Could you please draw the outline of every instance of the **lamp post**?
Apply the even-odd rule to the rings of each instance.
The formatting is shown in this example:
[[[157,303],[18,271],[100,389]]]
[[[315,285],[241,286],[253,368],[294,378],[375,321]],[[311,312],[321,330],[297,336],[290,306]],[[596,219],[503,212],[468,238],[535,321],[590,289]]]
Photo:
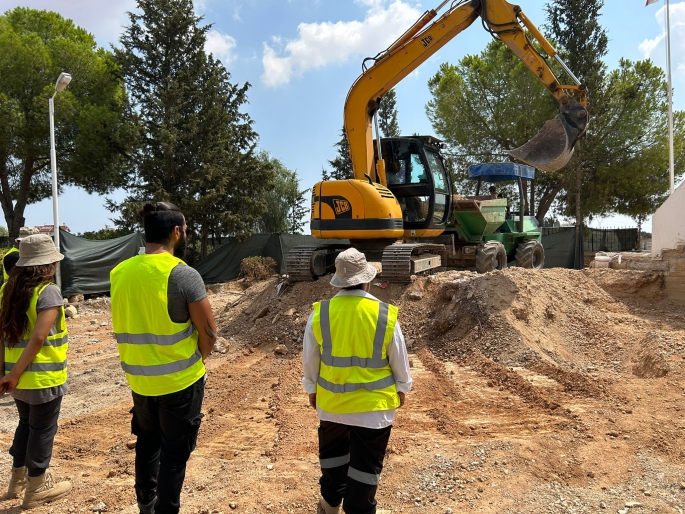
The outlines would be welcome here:
[[[61,72],[55,84],[55,92],[49,100],[50,137],[51,139],[51,165],[52,187],[53,205],[54,241],[57,251],[60,251],[59,230],[58,195],[56,156],[55,144],[54,121],[54,98],[56,94],[64,90],[70,82],[72,78],[70,74]],[[56,284],[61,287],[61,275],[58,263],[56,274]]]

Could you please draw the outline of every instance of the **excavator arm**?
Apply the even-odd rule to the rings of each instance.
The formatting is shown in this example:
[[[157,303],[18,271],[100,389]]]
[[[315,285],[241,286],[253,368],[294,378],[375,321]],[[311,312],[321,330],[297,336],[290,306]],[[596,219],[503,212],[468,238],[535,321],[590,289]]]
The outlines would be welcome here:
[[[547,121],[538,135],[523,146],[509,152],[512,157],[544,171],[557,171],[570,160],[575,143],[584,133],[588,122],[586,89],[562,61],[555,50],[518,6],[503,0],[479,0],[453,1],[445,13],[437,15],[450,0],[446,0],[436,9],[428,11],[385,51],[375,58],[375,63],[363,72],[350,89],[345,103],[344,124],[349,144],[355,178],[362,180],[369,178],[383,185],[387,185],[384,160],[381,154],[375,160],[373,142],[373,120],[381,99],[386,93],[478,18],[482,19],[487,30],[501,39],[547,88],[560,104],[560,113],[555,119]],[[526,28],[548,55],[558,62],[576,84],[562,85],[528,38]],[[577,101],[570,93],[577,95]]]

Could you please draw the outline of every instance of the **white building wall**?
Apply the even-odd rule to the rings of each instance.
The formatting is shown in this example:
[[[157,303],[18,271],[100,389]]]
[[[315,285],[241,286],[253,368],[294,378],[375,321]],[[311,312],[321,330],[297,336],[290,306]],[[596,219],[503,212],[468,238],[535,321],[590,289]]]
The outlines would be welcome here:
[[[654,214],[652,220],[652,254],[657,255],[661,254],[663,250],[676,249],[679,244],[685,244],[685,183],[682,183],[674,192]]]

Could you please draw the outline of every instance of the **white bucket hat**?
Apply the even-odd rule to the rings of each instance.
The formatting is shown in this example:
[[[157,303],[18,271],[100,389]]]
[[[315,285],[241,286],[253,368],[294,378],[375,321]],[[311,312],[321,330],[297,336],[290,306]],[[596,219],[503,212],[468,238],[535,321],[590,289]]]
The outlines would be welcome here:
[[[344,288],[366,283],[370,282],[376,276],[377,272],[376,268],[367,263],[365,255],[354,248],[349,248],[338,255],[335,262],[336,271],[330,283],[334,287]]]
[[[44,234],[32,235],[22,238],[19,244],[19,259],[15,265],[19,267],[25,267],[51,264],[62,260],[65,256],[56,250],[53,240],[48,236]]]

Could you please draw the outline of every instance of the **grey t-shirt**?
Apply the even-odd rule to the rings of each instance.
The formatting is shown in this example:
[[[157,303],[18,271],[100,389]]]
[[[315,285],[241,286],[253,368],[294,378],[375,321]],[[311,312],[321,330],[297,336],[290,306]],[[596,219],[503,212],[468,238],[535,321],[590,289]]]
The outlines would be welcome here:
[[[207,296],[205,286],[200,274],[192,267],[182,264],[178,264],[172,271],[168,280],[167,298],[168,302],[168,310],[171,320],[176,323],[186,323],[190,318],[188,304],[202,300]]]
[[[49,402],[60,396],[64,395],[68,390],[68,386],[66,382],[62,385],[43,389],[15,389],[11,394],[14,398],[29,404],[39,404]],[[55,285],[49,285],[40,293],[36,306],[37,313],[50,308],[59,307],[63,305],[63,299],[60,289]],[[55,335],[58,331],[54,324],[50,331],[50,335]]]

